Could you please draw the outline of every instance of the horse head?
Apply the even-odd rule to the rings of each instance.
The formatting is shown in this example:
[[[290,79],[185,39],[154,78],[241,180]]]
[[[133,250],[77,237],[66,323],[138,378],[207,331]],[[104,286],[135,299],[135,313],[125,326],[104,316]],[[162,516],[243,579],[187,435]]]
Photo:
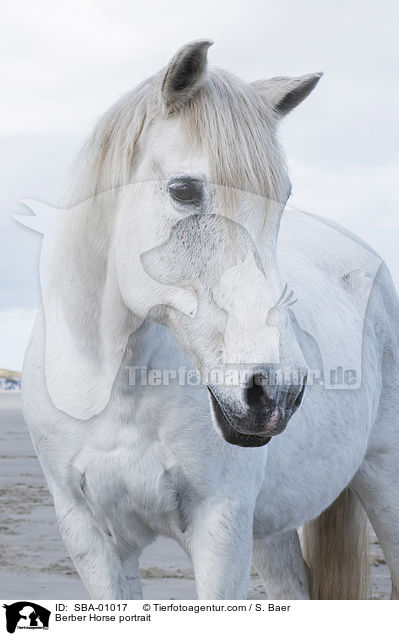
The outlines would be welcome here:
[[[306,364],[295,335],[289,311],[282,298],[285,282],[280,276],[276,253],[280,217],[290,192],[290,182],[277,138],[278,121],[312,91],[321,74],[246,83],[223,71],[206,67],[209,41],[197,41],[182,47],[167,67],[116,103],[99,123],[84,152],[79,186],[74,195],[80,202],[69,207],[56,242],[51,275],[44,301],[46,325],[46,377],[50,395],[56,407],[84,420],[105,409],[130,335],[146,318],[166,326],[206,380],[213,422],[228,442],[244,446],[261,446],[283,429],[302,401],[306,379]]]
[[[274,435],[282,431],[302,401],[306,379],[306,365],[291,325],[289,312],[278,306],[284,285],[277,265],[276,248],[280,216],[290,191],[290,184],[276,137],[277,121],[305,97],[319,80],[319,74],[293,80],[280,78],[250,85],[219,71],[208,71],[206,59],[209,41],[199,41],[182,48],[164,71],[158,84],[158,113],[145,123],[137,145],[137,162],[132,179],[141,185],[141,197],[133,205],[129,197],[121,203],[116,238],[117,249],[116,260],[120,289],[127,305],[137,314],[137,264],[131,257],[133,243],[146,274],[170,291],[169,300],[154,304],[148,315],[151,319],[166,325],[206,380],[214,423],[228,442],[245,446],[264,445]],[[176,290],[186,292],[187,311],[178,309]],[[231,382],[219,382],[228,373]],[[231,383],[234,370],[239,381]],[[138,229],[138,212],[143,225]]]

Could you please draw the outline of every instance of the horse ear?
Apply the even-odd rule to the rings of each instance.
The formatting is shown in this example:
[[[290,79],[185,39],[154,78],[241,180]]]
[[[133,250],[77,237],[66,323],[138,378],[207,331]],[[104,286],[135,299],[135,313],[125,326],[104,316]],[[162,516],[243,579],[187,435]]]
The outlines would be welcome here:
[[[322,76],[323,72],[319,72],[293,78],[287,77],[276,77],[266,80],[259,80],[251,83],[256,91],[267,99],[272,106],[277,115],[281,117],[284,116],[301,103],[313,90]]]
[[[162,85],[162,96],[164,104],[169,112],[181,108],[192,96],[195,91],[202,82],[206,72],[207,62],[207,54],[208,48],[214,43],[210,40],[198,40],[187,44],[180,49],[171,61],[168,66],[165,73]]]

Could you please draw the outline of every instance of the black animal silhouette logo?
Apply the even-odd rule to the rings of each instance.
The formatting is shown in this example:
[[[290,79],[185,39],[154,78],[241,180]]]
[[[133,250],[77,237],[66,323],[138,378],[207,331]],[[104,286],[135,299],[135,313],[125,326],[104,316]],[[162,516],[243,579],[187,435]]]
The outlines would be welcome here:
[[[6,611],[6,626],[9,633],[14,633],[17,627],[25,629],[48,629],[49,618],[51,613],[49,610],[37,604],[30,601],[20,601],[9,605],[4,604],[3,606]]]

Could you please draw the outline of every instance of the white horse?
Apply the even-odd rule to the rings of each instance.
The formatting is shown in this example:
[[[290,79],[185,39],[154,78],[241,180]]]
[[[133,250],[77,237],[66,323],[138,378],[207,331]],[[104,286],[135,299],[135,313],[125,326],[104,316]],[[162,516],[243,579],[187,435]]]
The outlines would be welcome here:
[[[399,589],[399,432],[398,301],[388,270],[370,248],[344,230],[315,217],[285,209],[291,186],[276,136],[279,120],[310,93],[322,74],[245,83],[223,71],[207,68],[208,40],[185,45],[166,68],[123,98],[101,118],[78,163],[78,183],[61,218],[49,279],[25,359],[23,374],[23,411],[54,500],[61,534],[82,580],[93,598],[140,599],[139,555],[159,533],[176,539],[192,560],[199,598],[246,598],[252,561],[264,580],[269,598],[362,598],[364,507],[381,544],[391,571],[395,599]],[[205,384],[180,371],[192,367],[207,379]],[[305,524],[306,566],[297,530]]]

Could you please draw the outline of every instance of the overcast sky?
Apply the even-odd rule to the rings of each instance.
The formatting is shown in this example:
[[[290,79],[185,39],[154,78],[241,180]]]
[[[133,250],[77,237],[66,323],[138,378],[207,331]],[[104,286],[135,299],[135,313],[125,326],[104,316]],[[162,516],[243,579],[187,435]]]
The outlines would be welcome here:
[[[180,45],[197,38],[212,38],[215,43],[209,52],[209,64],[228,69],[246,80],[281,75],[296,75],[322,70],[325,74],[314,93],[284,121],[281,130],[293,184],[293,205],[339,221],[373,245],[387,262],[399,288],[399,124],[398,120],[399,100],[399,12],[396,0],[260,0],[209,0],[193,1],[115,0],[106,1],[2,0],[0,7],[0,46],[2,50],[0,120],[0,367],[19,369],[39,298],[38,269],[39,237],[9,220],[9,214],[27,211],[17,200],[29,196],[56,206],[67,167],[95,121],[120,95],[164,66]]]

